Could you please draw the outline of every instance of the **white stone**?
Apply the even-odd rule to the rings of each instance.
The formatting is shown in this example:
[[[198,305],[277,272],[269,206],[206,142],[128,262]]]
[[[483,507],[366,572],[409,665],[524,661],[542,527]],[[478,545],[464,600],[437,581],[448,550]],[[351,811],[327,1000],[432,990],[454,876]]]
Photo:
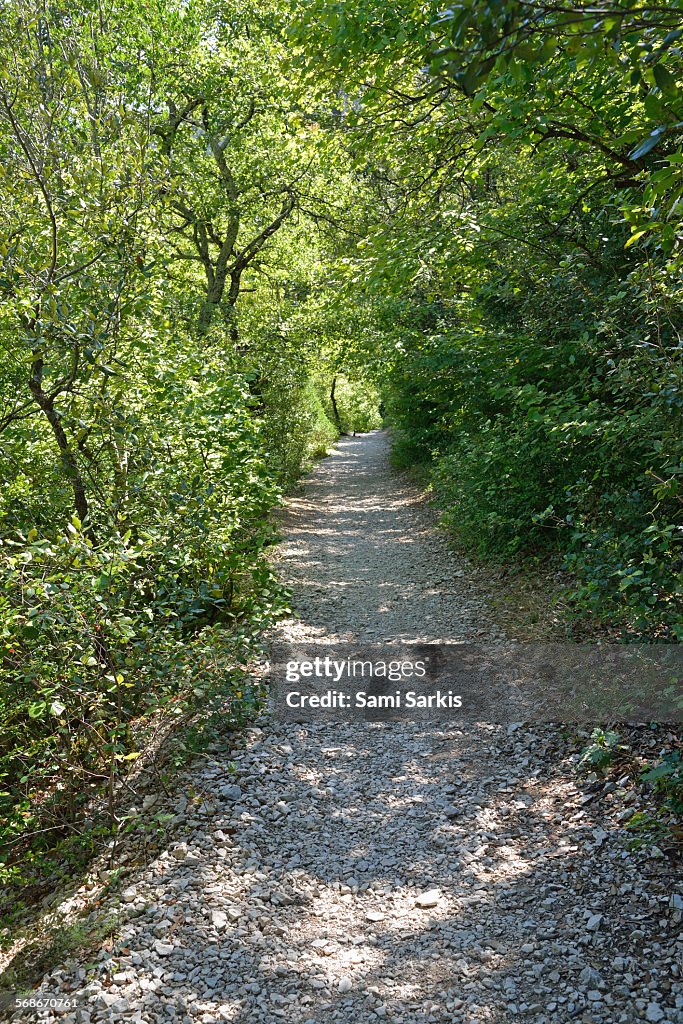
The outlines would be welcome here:
[[[432,889],[423,893],[416,898],[415,903],[416,906],[422,909],[432,908],[438,905],[441,895],[441,891],[438,889]]]

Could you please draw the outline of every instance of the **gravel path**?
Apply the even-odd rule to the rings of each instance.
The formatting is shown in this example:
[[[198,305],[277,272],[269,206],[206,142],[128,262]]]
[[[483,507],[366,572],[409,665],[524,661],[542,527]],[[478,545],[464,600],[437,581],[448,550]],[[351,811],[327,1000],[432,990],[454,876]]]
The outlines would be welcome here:
[[[284,640],[449,642],[498,639],[502,632],[489,621],[485,599],[468,576],[466,560],[449,552],[435,531],[431,516],[426,514],[424,497],[403,475],[390,471],[387,434],[377,431],[363,436],[344,438],[307,481],[302,495],[290,501],[283,522],[285,534],[278,561],[280,576],[292,588],[299,619],[283,622],[279,637]]]
[[[439,728],[405,724],[275,726],[266,716],[243,736],[241,748],[194,770],[186,781],[169,847],[123,892],[116,940],[92,956],[89,968],[72,962],[44,982],[44,991],[71,991],[80,1008],[61,1018],[71,1023],[107,1020],[312,1024],[528,1022],[533,1023],[683,1022],[680,958],[681,901],[662,862],[625,851],[619,801],[611,791],[587,794],[580,787],[559,729],[488,725]],[[334,455],[322,463],[286,515],[279,568],[292,585],[301,619],[283,623],[280,639],[465,639],[497,636],[486,617],[485,601],[467,581],[467,566],[446,553],[414,489],[387,469],[385,436],[378,433],[343,441]]]

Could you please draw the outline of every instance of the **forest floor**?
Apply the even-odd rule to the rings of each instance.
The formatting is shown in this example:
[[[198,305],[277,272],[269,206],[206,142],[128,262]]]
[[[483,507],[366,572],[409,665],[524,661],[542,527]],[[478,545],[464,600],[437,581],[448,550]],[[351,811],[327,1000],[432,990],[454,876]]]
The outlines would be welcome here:
[[[60,1014],[64,1022],[147,1021],[320,1024],[505,1022],[611,1024],[619,1022],[683,1023],[680,926],[683,903],[668,859],[655,849],[628,849],[623,804],[614,781],[587,788],[576,774],[577,742],[558,726],[382,723],[281,725],[265,715],[242,734],[237,747],[196,764],[178,784],[176,823],[155,859],[128,877],[122,893],[96,913],[115,923],[108,938],[84,957],[72,954],[42,981],[42,992],[68,994],[75,1007]],[[280,624],[275,640],[313,642],[456,641],[504,639],[470,563],[447,549],[417,488],[389,468],[387,436],[377,433],[342,440],[288,503],[275,564],[291,590],[297,615]]]

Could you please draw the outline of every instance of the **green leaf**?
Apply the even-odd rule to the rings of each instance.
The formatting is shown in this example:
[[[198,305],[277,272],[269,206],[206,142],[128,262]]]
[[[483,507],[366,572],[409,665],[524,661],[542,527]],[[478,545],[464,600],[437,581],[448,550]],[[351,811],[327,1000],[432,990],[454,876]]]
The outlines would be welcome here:
[[[664,64],[657,64],[653,69],[653,74],[656,84],[663,92],[670,93],[675,93],[677,89],[677,83],[674,76]]]
[[[670,762],[663,761],[652,769],[642,774],[642,780],[649,782],[653,782],[670,776],[674,771],[674,767]]]
[[[646,234],[648,229],[643,229],[631,235],[625,244],[624,248],[628,248],[636,242],[643,236]]]
[[[649,136],[633,150],[629,155],[630,159],[637,160],[646,155],[657,146],[668,129],[668,126],[659,126],[651,132]]]

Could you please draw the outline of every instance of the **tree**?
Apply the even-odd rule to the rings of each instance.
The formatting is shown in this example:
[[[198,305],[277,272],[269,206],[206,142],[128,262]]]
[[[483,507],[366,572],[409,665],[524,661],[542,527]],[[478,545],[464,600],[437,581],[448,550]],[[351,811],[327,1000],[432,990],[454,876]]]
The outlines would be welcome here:
[[[2,247],[4,270],[3,334],[15,388],[6,392],[0,426],[5,432],[21,421],[41,414],[49,425],[73,498],[73,507],[82,521],[89,514],[88,479],[95,458],[91,446],[93,425],[85,420],[88,411],[105,407],[120,344],[124,308],[137,297],[140,286],[138,230],[149,196],[145,158],[150,132],[145,119],[132,115],[133,99],[118,38],[139,30],[139,23],[125,14],[105,16],[86,9],[16,5],[5,7],[0,28],[6,60],[0,73],[0,144],[4,168],[2,203],[8,219]],[[115,444],[110,438],[109,455],[115,457]]]
[[[395,458],[428,464],[448,522],[465,542],[489,557],[558,556],[575,572],[574,604],[623,624],[628,635],[670,638],[683,636],[674,539],[680,522],[681,350],[681,65],[679,7],[633,8],[629,5],[467,4],[440,13],[431,5],[406,2],[391,8],[362,0],[341,6],[322,1],[299,6],[294,33],[311,82],[322,96],[353,96],[344,116],[350,157],[376,199],[377,215],[366,220],[365,236],[347,260],[346,301],[364,301],[376,318],[384,402],[392,420]]]
[[[184,38],[182,70],[175,52],[153,65],[157,95],[167,108],[163,117],[157,117],[154,130],[160,140],[167,216],[164,225],[174,260],[199,265],[204,277],[204,290],[197,321],[199,336],[206,335],[218,310],[222,309],[234,342],[237,338],[236,308],[245,271],[257,268],[264,248],[297,209],[315,168],[316,156],[310,118],[300,107],[301,98],[284,73],[286,53],[274,12],[244,4],[216,12],[197,4],[183,13],[175,30]]]

